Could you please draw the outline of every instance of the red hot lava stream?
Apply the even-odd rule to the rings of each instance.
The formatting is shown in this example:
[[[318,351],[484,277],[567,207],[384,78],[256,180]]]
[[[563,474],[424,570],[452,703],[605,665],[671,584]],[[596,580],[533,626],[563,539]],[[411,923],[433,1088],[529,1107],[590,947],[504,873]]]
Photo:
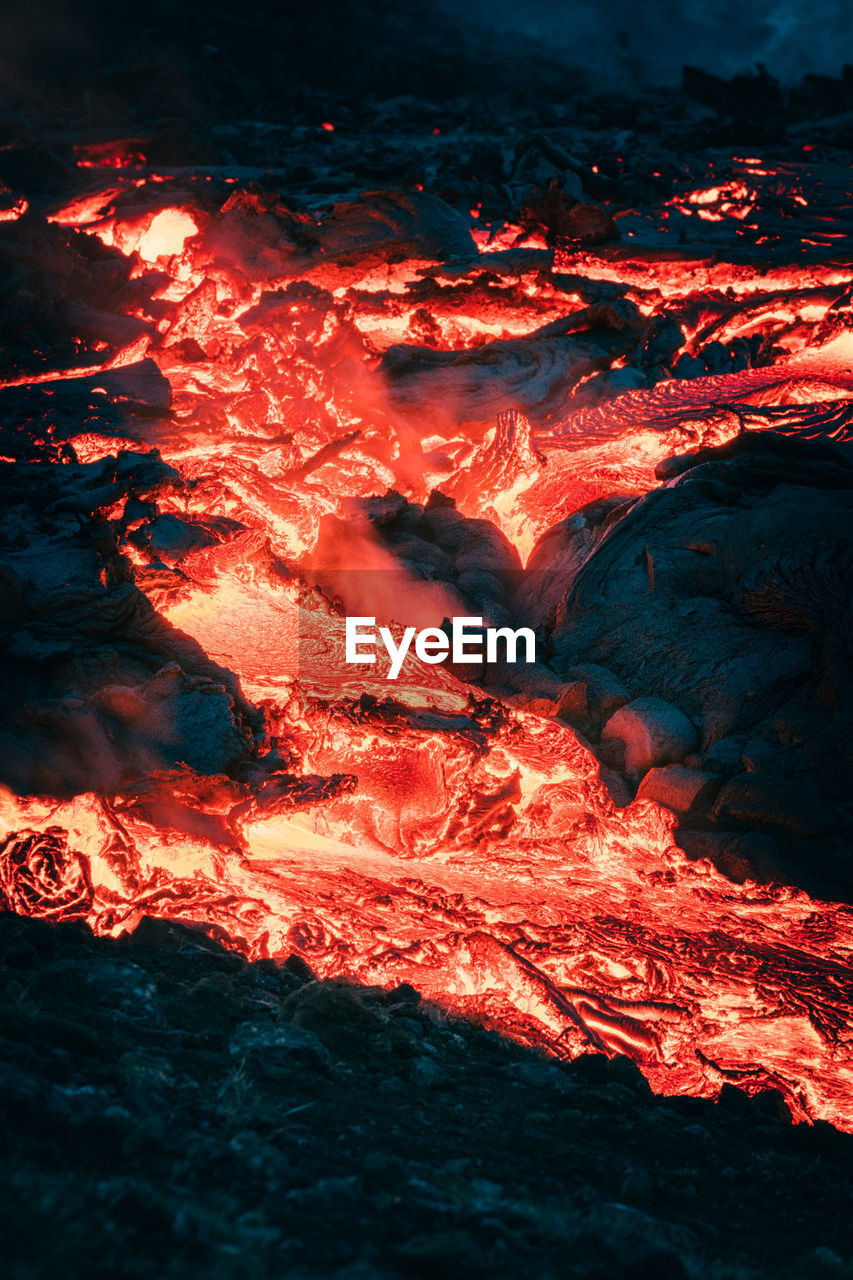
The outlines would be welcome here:
[[[2,796],[4,894],[16,909],[57,919],[83,915],[98,933],[121,934],[149,913],[220,930],[251,957],[303,955],[317,975],[390,986],[408,980],[429,998],[562,1056],[594,1051],[630,1054],[658,1092],[715,1095],[727,1079],[751,1091],[780,1088],[795,1116],[853,1128],[853,912],[785,885],[733,884],[706,861],[689,861],[673,842],[674,817],[646,800],[616,807],[590,751],[560,721],[485,697],[444,670],[408,658],[390,697],[384,672],[342,680],[340,620],[300,583],[323,521],[391,488],[420,503],[435,487],[454,497],[461,514],[495,523],[525,558],[542,532],[595,497],[653,489],[656,465],[669,455],[767,426],[845,439],[853,384],[850,337],[837,304],[850,267],[819,253],[787,269],[659,248],[643,256],[629,248],[551,252],[541,237],[509,227],[478,230],[467,257],[430,198],[407,193],[356,200],[315,218],[290,212],[271,197],[233,189],[226,200],[181,174],[124,179],[122,157],[87,154],[78,163],[118,169],[115,181],[54,211],[52,222],[93,235],[125,257],[138,289],[99,343],[85,333],[78,365],[62,372],[24,372],[6,385],[84,385],[93,406],[92,422],[69,437],[80,462],[108,457],[117,447],[93,410],[165,379],[169,398],[131,418],[122,446],[159,452],[181,479],[156,495],[158,514],[234,529],[171,557],[171,580],[123,506],[100,514],[121,524],[121,550],[159,612],[238,678],[243,695],[264,710],[264,749],[281,761],[261,785],[159,768],[120,795]],[[772,354],[757,367],[631,390],[615,376],[657,319],[676,316],[672,355],[694,357],[707,342],[763,341]],[[764,176],[758,171],[678,196],[659,215],[723,225],[752,218]],[[133,723],[135,690],[104,688],[113,713]],[[625,394],[593,397],[602,376]],[[95,332],[97,319],[80,307],[80,326]],[[807,199],[790,176],[790,200]]]

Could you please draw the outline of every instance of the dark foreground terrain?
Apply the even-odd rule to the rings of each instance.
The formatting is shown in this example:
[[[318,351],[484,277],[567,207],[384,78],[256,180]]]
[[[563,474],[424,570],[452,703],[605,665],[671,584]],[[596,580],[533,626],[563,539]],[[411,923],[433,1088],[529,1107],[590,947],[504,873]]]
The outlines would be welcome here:
[[[752,1099],[727,1085],[719,1101],[655,1097],[630,1061],[590,1055],[561,1065],[427,1005],[407,985],[389,992],[314,981],[303,960],[251,963],[193,928],[147,918],[121,940],[97,939],[81,923],[56,924],[0,915],[3,1187],[0,1206],[5,1275],[13,1280],[52,1276],[237,1278],[260,1275],[355,1280],[401,1277],[589,1277],[658,1280],[853,1276],[850,1196],[853,1138],[822,1124],[795,1127],[772,1092]]]

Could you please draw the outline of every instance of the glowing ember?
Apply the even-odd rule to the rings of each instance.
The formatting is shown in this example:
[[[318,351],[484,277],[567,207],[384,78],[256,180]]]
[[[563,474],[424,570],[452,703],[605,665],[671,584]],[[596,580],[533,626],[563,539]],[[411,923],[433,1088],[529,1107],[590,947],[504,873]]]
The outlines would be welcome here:
[[[75,146],[74,151],[78,165],[82,168],[112,168],[116,169],[144,167],[146,159],[141,143],[135,138],[110,142]]]
[[[752,212],[757,194],[741,182],[730,182],[717,187],[713,187],[692,192],[687,195],[684,201],[674,200],[673,205],[685,213],[695,212],[700,218],[711,221],[719,221],[728,216],[742,221]]]
[[[22,217],[27,211],[29,207],[28,201],[24,198],[20,197],[11,204],[4,208],[0,208],[0,222],[7,222],[16,221]]]
[[[163,257],[171,257],[181,253],[187,239],[198,233],[198,228],[192,216],[181,210],[169,208],[162,211],[155,216],[148,229],[139,240],[138,251],[143,260],[152,263]]]

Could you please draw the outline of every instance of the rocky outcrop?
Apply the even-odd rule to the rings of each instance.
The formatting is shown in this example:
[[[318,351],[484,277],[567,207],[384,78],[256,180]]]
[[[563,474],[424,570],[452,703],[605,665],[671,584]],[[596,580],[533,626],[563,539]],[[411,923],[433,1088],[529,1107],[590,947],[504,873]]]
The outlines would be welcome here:
[[[580,562],[569,589],[553,607],[544,627],[551,666],[568,682],[597,669],[599,688],[624,689],[629,699],[606,716],[604,702],[584,707],[576,692],[565,700],[566,718],[595,742],[602,762],[623,772],[645,798],[656,798],[681,815],[680,841],[698,847],[684,830],[757,833],[763,842],[752,866],[756,876],[773,878],[782,863],[787,876],[847,896],[853,889],[853,855],[848,807],[853,718],[850,605],[853,594],[853,468],[834,448],[761,433],[680,460],[665,484],[620,513]],[[722,846],[709,837],[703,846],[713,858]],[[779,854],[775,861],[765,856],[769,840]],[[748,840],[737,856],[749,862]],[[708,775],[718,780],[714,803]],[[717,865],[732,865],[727,854]]]
[[[853,1139],[823,1123],[793,1126],[777,1092],[748,1095],[726,1083],[718,1100],[655,1096],[631,1061],[590,1053],[570,1063],[549,1059],[425,1001],[407,984],[387,989],[317,980],[302,957],[250,964],[212,931],[147,917],[119,939],[94,938],[85,926],[0,914],[0,1126],[9,1157],[2,1162],[0,1206],[6,1273],[14,1277],[70,1276],[242,1280],[249,1265],[301,1280],[399,1280],[443,1274],[493,1280],[564,1275],[604,1280],[718,1275],[721,1259],[746,1276],[843,1274],[833,1260],[853,1248],[847,1193]],[[788,1232],[778,1234],[779,1200],[785,1202]],[[795,1270],[778,1271],[793,1251]]]

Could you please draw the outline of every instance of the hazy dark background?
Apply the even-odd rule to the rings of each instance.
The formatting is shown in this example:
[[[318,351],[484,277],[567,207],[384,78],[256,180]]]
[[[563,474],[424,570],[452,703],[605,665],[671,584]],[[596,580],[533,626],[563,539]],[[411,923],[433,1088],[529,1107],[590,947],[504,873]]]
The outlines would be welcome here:
[[[568,97],[585,90],[631,93],[643,86],[678,82],[683,63],[693,63],[726,76],[763,62],[782,81],[798,81],[804,72],[838,74],[844,62],[853,60],[853,8],[848,0],[577,0],[437,0],[433,3],[393,0],[306,0],[305,5],[277,0],[210,0],[206,4],[169,0],[145,0],[131,8],[115,0],[35,0],[16,6],[5,0],[0,3],[0,112],[24,111],[61,122],[103,123],[179,116],[189,120],[273,118],[310,99],[415,96],[440,100],[467,96]]]
[[[843,62],[853,60],[853,4],[848,0],[680,0],[527,0],[522,4],[504,0],[441,0],[442,7],[458,18],[499,30],[515,31],[547,42],[552,51],[585,67],[610,84],[677,82],[683,63],[694,63],[725,77],[752,68],[757,61],[766,64],[772,74],[785,81],[798,81],[805,72],[838,75]]]

